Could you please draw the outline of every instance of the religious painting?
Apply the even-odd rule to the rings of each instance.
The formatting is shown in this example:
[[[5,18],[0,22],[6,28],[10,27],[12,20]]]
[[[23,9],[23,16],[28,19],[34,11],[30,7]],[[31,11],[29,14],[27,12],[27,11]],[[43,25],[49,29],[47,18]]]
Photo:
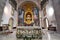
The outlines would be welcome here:
[[[34,22],[35,26],[38,26],[39,24],[39,10],[36,6],[33,10],[34,14]]]
[[[18,12],[18,26],[23,26],[24,22],[24,16],[23,18],[24,14],[24,10],[23,9],[19,9]]]
[[[33,12],[29,11],[27,11],[26,13],[25,11],[24,19],[24,23],[28,25],[31,25],[33,22]]]

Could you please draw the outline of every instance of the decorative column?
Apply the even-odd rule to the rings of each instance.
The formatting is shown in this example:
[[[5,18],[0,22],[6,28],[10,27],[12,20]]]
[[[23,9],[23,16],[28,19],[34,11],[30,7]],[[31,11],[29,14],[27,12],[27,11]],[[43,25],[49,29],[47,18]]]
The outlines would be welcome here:
[[[39,15],[40,23],[40,27],[42,27],[42,14],[41,16],[42,12],[40,11],[39,10]]]
[[[18,9],[19,5],[17,1],[17,19],[16,22],[17,20],[16,28],[18,25]]]

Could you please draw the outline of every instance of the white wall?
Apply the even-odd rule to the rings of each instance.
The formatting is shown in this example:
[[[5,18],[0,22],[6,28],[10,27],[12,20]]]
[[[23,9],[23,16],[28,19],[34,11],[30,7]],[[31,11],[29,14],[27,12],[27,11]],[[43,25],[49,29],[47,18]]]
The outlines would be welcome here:
[[[52,10],[49,14],[49,10],[48,12],[49,8],[53,8],[53,10],[54,11],[53,5],[52,6],[52,2],[53,1],[49,0],[49,2],[46,7],[46,9],[47,15],[46,15],[49,21],[49,24],[53,24],[51,25],[56,26],[56,21],[55,17],[54,12],[53,13],[52,15],[51,12],[52,14]]]
[[[12,18],[13,18],[13,27],[16,27],[17,21],[17,11],[14,10],[14,16],[11,15],[12,9],[11,3],[10,5],[8,1],[7,1],[5,6],[2,18],[3,22],[2,20],[1,25],[6,24],[10,23],[9,22],[9,19]]]
[[[6,3],[3,14],[2,21],[3,19],[2,24],[8,24],[9,18],[11,17],[11,13],[12,7],[7,1]]]

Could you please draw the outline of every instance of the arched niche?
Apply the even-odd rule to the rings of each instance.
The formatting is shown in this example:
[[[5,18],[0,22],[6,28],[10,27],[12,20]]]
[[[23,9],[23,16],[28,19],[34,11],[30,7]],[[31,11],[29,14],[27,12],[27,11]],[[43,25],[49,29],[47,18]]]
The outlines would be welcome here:
[[[10,29],[8,30],[12,30],[13,26],[13,18],[10,18],[9,21],[8,25],[9,24],[8,28]]]
[[[36,21],[38,21],[38,26],[39,24],[39,8],[38,7],[34,2],[30,1],[25,1],[22,3],[21,4],[18,8],[19,13],[18,11],[18,26],[20,26],[20,24],[23,25],[24,25],[24,17],[26,20],[25,16],[26,12],[28,12],[32,13],[32,17],[33,15],[32,19],[34,20],[34,13],[36,10],[36,14],[35,12],[37,19]],[[19,22],[21,19],[20,20],[19,15],[24,16],[22,17],[23,19],[23,24],[22,21],[20,22]],[[24,11],[24,13],[21,12]],[[20,15],[20,13],[21,13],[21,14]],[[22,14],[24,15],[21,15]],[[21,23],[22,23],[22,24],[21,24]]]
[[[44,28],[48,29],[49,25],[49,21],[48,18],[44,18],[43,22],[44,20]]]

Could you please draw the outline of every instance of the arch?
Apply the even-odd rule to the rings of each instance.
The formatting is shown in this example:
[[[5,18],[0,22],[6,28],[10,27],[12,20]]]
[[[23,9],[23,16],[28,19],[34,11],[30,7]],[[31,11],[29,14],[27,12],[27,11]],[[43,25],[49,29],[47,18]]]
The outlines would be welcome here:
[[[44,28],[48,29],[49,25],[49,21],[48,18],[44,18],[43,22],[44,20]]]
[[[12,30],[13,26],[13,18],[10,18],[9,21],[8,25],[9,23],[9,28],[8,26],[9,30]]]
[[[33,10],[34,8],[38,8],[39,9],[38,7],[41,5],[37,6],[36,2],[32,1],[21,1],[21,2],[18,7],[18,12],[19,10],[19,9],[23,9],[24,10],[24,14],[26,14],[26,12],[29,12],[33,14],[31,15],[34,15]],[[28,21],[29,23],[30,25],[30,21]],[[34,21],[33,17],[32,18]],[[19,16],[19,15],[18,14],[18,16]],[[25,18],[25,17],[24,16],[24,18]],[[18,19],[19,21],[19,18]],[[20,23],[19,22],[19,24],[20,24]],[[28,24],[28,23],[27,22],[27,24]]]
[[[21,1],[18,6],[18,8],[23,4],[27,3],[28,2],[32,3],[30,4],[35,4],[35,5],[39,10],[40,8],[40,4],[39,6],[38,2],[30,0],[26,1]]]

